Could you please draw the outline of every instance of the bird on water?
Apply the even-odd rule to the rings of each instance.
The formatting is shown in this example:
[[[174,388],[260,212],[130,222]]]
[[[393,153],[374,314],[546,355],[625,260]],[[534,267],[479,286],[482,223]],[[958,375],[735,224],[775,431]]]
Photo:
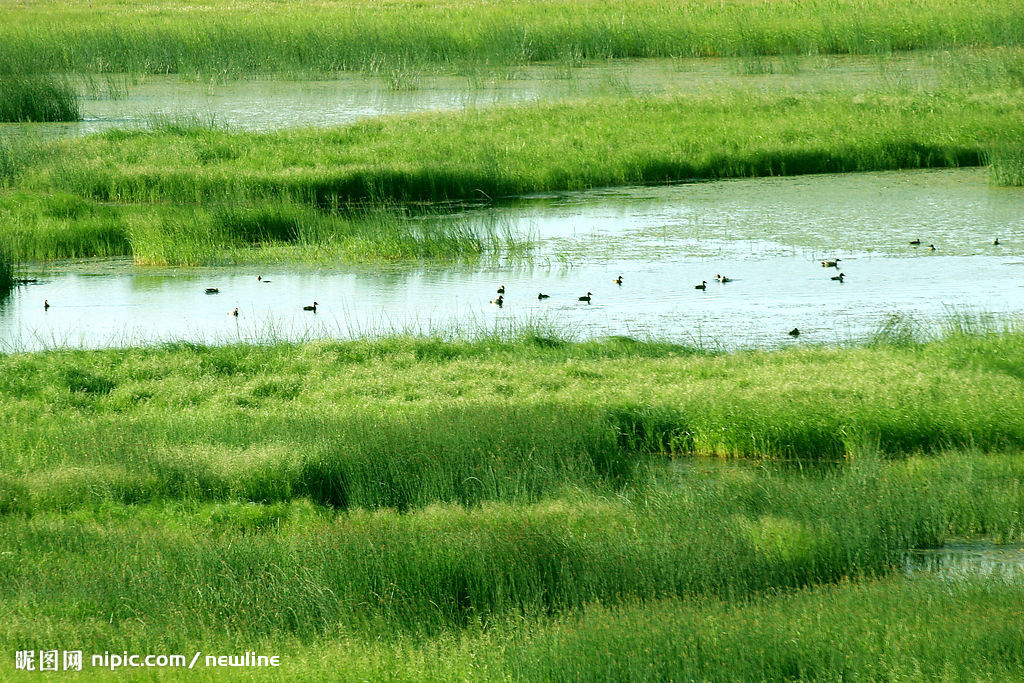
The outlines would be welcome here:
[[[793,337],[796,337],[800,335],[800,332],[798,328],[794,327],[788,334]]]
[[[505,292],[505,287],[506,286],[502,285],[496,290],[498,294],[503,295]]]
[[[238,307],[236,307],[228,314],[236,318],[239,316],[239,311]]]
[[[499,308],[502,307],[503,303],[503,295],[499,295],[496,299],[490,300],[490,302],[489,303],[497,305]]]
[[[588,291],[586,295],[587,296],[582,296],[578,298],[578,301],[583,301],[589,304],[590,304],[592,296],[592,293]]]
[[[909,242],[909,244],[916,246],[918,246],[921,244],[921,240],[919,238]]]
[[[542,293],[538,293],[538,297],[537,295],[538,300],[542,300],[550,297],[550,295],[544,294]]]
[[[47,300],[44,299],[44,311],[49,309],[50,307],[50,305]]]
[[[613,282],[618,285],[621,286],[623,282],[623,278],[620,274]]]
[[[264,283],[270,283],[271,281],[272,280],[262,278],[262,276],[260,275],[258,275],[258,281]]]
[[[838,276],[834,276],[830,279],[834,281],[839,281],[841,284],[844,280],[845,276],[845,274],[841,272]]]
[[[843,259],[838,259],[831,260],[822,260],[821,262],[823,267],[833,267],[838,268],[838,262]]]
[[[993,243],[994,246],[1000,246],[1000,242],[998,238],[996,238]]]
[[[696,289],[699,290],[706,290],[706,285],[707,285],[706,281],[702,281],[702,283],[693,287]]]
[[[209,287],[205,289],[205,293],[209,295],[213,294],[217,294],[219,293],[219,289],[217,288]]]
[[[727,277],[720,274],[716,274],[716,280],[720,282],[721,283],[727,283],[732,281],[732,279]]]
[[[318,305],[318,302],[314,301],[312,305],[310,306],[304,306],[303,309],[305,311],[311,311],[315,313]]]

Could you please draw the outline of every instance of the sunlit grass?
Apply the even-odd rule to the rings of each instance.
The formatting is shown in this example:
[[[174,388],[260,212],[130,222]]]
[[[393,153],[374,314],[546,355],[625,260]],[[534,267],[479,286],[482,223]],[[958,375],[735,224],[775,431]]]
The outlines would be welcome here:
[[[43,75],[0,75],[0,122],[43,122],[76,121],[81,118],[78,97],[72,86],[66,81]]]
[[[936,0],[925,4],[874,0],[816,0],[798,3],[690,0],[635,0],[614,5],[596,1],[532,0],[512,5],[471,0],[438,4],[402,0],[385,4],[346,0],[308,4],[293,0],[268,4],[226,2],[174,3],[159,0],[129,5],[103,0],[92,2],[28,2],[0,10],[1,72],[200,73],[216,77],[232,77],[257,72],[302,74],[357,70],[380,74],[400,89],[408,87],[410,75],[422,70],[462,70],[472,67],[551,61],[572,65],[587,60],[630,57],[752,56],[794,54],[878,54],[899,50],[969,46],[1018,45],[1024,42],[1024,9],[1019,0],[985,0],[968,5],[954,0]]]

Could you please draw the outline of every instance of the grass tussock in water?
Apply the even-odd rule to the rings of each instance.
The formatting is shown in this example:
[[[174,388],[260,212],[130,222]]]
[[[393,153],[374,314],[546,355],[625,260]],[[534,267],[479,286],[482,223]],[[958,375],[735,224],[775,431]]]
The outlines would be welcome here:
[[[15,260],[13,250],[5,243],[0,240],[0,301],[9,294],[16,284],[15,277]]]
[[[43,75],[0,75],[0,122],[49,122],[76,121],[82,118],[77,95],[73,87],[65,80]]]
[[[612,6],[598,1],[537,0],[508,4],[466,0],[440,5],[403,0],[390,3],[369,3],[347,0],[310,4],[291,0],[270,5],[219,0],[194,7],[161,0],[125,5],[107,0],[90,2],[37,3],[0,10],[1,72],[199,73],[220,77],[269,72],[316,73],[357,70],[381,74],[400,89],[408,85],[407,75],[422,70],[452,70],[551,61],[572,65],[585,60],[643,57],[703,57],[794,54],[875,54],[898,50],[971,46],[1016,45],[1024,43],[1024,7],[1019,0],[982,0],[968,4],[951,0],[935,0],[925,4],[875,0],[815,0],[800,3],[688,0],[632,0]]]
[[[1015,136],[1008,136],[989,154],[988,159],[992,183],[996,185],[1020,187],[1024,185],[1024,134]]]

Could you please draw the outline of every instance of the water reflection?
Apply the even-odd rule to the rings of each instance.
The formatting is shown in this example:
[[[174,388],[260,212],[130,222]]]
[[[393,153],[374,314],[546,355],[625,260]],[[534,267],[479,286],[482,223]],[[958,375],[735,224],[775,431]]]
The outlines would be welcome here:
[[[843,342],[869,334],[892,314],[908,314],[926,323],[942,320],[953,310],[984,310],[998,317],[1024,313],[1024,192],[989,188],[982,172],[957,170],[762,179],[537,196],[499,207],[467,209],[456,220],[507,221],[515,230],[536,235],[538,245],[529,260],[502,260],[463,264],[418,263],[377,266],[276,266],[188,269],[137,268],[125,260],[93,261],[28,269],[41,282],[18,289],[0,310],[0,348],[38,348],[58,343],[98,346],[191,337],[221,342],[242,339],[333,337],[397,331],[477,331],[527,323],[549,325],[586,337],[616,335],[662,338],[718,348]],[[842,283],[831,280],[840,271],[822,267],[820,260],[841,257]],[[502,308],[488,304],[501,284],[507,288]],[[909,245],[909,237],[939,246],[935,252]],[[300,309],[315,300],[320,304],[315,316]],[[588,291],[594,292],[590,305],[577,300]],[[733,280],[725,285],[714,280],[719,272]],[[802,332],[797,339],[786,334],[795,326]],[[219,295],[205,295],[206,287],[218,287]],[[238,320],[227,314],[238,306]],[[693,287],[707,280],[704,292]],[[44,298],[54,307],[43,311]]]

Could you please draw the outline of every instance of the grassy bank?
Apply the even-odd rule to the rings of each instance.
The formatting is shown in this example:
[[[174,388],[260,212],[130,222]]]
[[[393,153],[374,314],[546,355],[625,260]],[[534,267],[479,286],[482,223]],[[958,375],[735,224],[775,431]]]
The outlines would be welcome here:
[[[352,214],[353,207],[441,200],[478,200],[533,192],[698,179],[972,165],[1000,152],[1002,142],[1024,133],[1024,103],[1015,90],[949,91],[941,97],[925,93],[789,96],[749,93],[726,96],[605,99],[381,118],[341,128],[251,133],[173,124],[148,130],[120,131],[51,143],[22,156],[8,153],[6,193],[0,201],[1,231],[13,239],[21,259],[37,259],[130,253],[144,263],[206,263],[230,260],[250,246],[298,245],[298,253],[313,254],[319,249],[353,259],[464,254],[488,250],[484,243],[516,241],[500,231],[467,236],[456,223],[394,220],[380,210],[367,218]]]
[[[402,0],[385,4],[346,0],[309,4],[295,0],[273,3],[231,3],[221,0],[199,4],[152,0],[129,7],[111,0],[56,2],[36,0],[0,10],[0,42],[5,45],[0,72],[64,72],[199,73],[222,76],[277,72],[326,73],[349,69],[390,76],[418,70],[462,70],[552,60],[567,62],[618,57],[731,56],[786,54],[872,54],[900,50],[970,46],[1015,45],[1024,43],[1024,5],[1018,0],[984,0],[968,4],[952,0],[908,4],[889,0],[816,0],[798,3],[690,0],[635,0],[613,6],[598,1],[536,0],[514,4],[462,0],[438,5]]]
[[[276,674],[447,679],[591,680],[649,676],[663,678],[920,675],[966,666],[999,677],[1021,670],[1019,583],[900,579],[903,550],[964,538],[1024,542],[1024,419],[1022,415],[1024,333],[964,334],[953,329],[931,342],[890,335],[865,346],[715,354],[668,344],[613,340],[575,344],[535,335],[462,341],[400,337],[356,342],[49,352],[0,356],[0,606],[5,614],[0,643],[9,650],[54,648],[54,634],[86,652],[259,652],[283,656]],[[760,464],[682,457],[690,453],[761,456]],[[938,647],[934,638],[954,621],[962,625]]]
[[[0,451],[4,456],[6,506],[12,510],[61,509],[98,501],[129,503],[164,499],[286,501],[299,496],[341,508],[416,507],[436,502],[537,501],[556,492],[565,480],[599,488],[628,484],[644,466],[671,453],[831,461],[867,450],[896,454],[961,447],[993,449],[1024,447],[1023,366],[1024,334],[1011,332],[982,336],[951,334],[940,341],[854,348],[795,348],[787,351],[708,354],[681,347],[624,340],[575,344],[533,335],[510,341],[449,342],[417,338],[295,345],[205,347],[184,345],[153,349],[52,352],[10,355],[0,359]]]
[[[76,121],[82,118],[77,95],[73,87],[65,81],[47,76],[33,74],[31,75],[0,75],[0,122],[49,122]]]
[[[831,472],[809,473],[752,468],[687,469],[640,481],[616,496],[570,482],[558,498],[531,504],[433,505],[406,511],[333,511],[301,499],[271,505],[248,503],[193,504],[169,499],[143,505],[97,504],[68,511],[7,512],[0,519],[0,570],[6,578],[0,600],[7,616],[0,640],[7,647],[42,649],[55,632],[86,650],[166,652],[297,648],[308,652],[331,642],[355,641],[355,649],[441,642],[450,647],[459,634],[478,634],[511,661],[491,663],[532,680],[543,671],[582,676],[632,667],[729,666],[720,658],[740,643],[765,643],[797,622],[806,624],[807,668],[866,667],[872,651],[865,640],[903,623],[908,631],[900,642],[916,651],[928,641],[935,595],[951,588],[892,585],[872,590],[847,586],[790,600],[777,597],[797,588],[888,575],[899,566],[901,548],[939,544],[950,534],[988,533],[1009,541],[1021,539],[1023,458],[1009,454],[950,453],[943,457],[889,463],[867,460]],[[965,647],[1015,609],[994,610],[993,600],[1017,593],[999,584],[958,594],[973,601],[959,609],[979,620],[958,642]],[[792,666],[796,650],[755,647],[737,661],[742,668]],[[825,657],[820,650],[831,631],[860,633],[850,644],[855,662]],[[953,656],[970,658],[988,650],[991,664],[1019,667],[1018,652],[995,651],[984,640]],[[707,628],[723,641],[724,651],[696,657]],[[658,662],[661,654],[695,648],[688,663]],[[646,610],[653,600],[694,599],[694,603]],[[547,619],[582,611],[582,620],[543,625]],[[934,646],[921,653],[930,662],[947,661]],[[1010,618],[1003,626],[1004,639],[1018,632],[1019,622]],[[532,635],[524,644],[508,632],[509,624]],[[681,619],[691,633],[680,640],[671,624]],[[831,610],[806,623],[814,606]],[[608,648],[609,643],[638,643],[637,649]],[[863,617],[843,621],[859,602]],[[905,611],[891,608],[909,594]]]

